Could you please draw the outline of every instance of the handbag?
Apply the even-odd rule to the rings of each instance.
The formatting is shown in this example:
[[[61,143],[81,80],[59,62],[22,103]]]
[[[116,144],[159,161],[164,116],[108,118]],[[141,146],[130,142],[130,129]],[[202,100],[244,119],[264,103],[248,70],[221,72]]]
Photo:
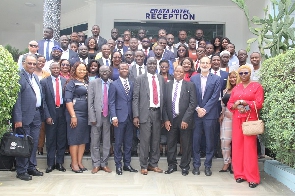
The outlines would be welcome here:
[[[248,121],[250,115],[250,111],[247,118],[245,122],[242,123],[242,130],[244,135],[248,135],[249,136],[254,135],[258,135],[264,133],[264,123],[261,119],[260,121],[259,118],[256,105],[254,101],[255,110],[257,115],[257,119],[259,120],[253,121]]]
[[[30,157],[33,149],[33,138],[30,136],[25,134],[21,135],[17,134],[15,129],[13,132],[8,132],[4,134],[1,140],[0,149],[0,153],[1,155],[17,157],[21,157],[26,158]],[[20,132],[26,133],[21,129],[23,128],[18,128]]]

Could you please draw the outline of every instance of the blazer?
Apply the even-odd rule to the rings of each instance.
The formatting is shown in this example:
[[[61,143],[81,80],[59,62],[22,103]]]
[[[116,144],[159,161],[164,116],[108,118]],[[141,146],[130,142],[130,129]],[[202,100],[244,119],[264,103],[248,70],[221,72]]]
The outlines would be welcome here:
[[[132,107],[133,113],[133,117],[139,117],[139,123],[143,123],[147,122],[149,114],[150,100],[150,94],[147,73],[146,73],[137,77],[134,84],[133,96]],[[162,76],[158,74],[157,75],[159,81],[160,91],[160,107],[161,119],[159,120],[162,120],[163,103],[164,99],[163,97],[164,95],[165,82]]]
[[[223,97],[223,92],[226,87],[226,85],[229,73],[225,71],[220,70],[220,78],[221,92],[221,97]]]
[[[129,69],[129,76],[128,77],[129,81],[135,82],[136,76],[137,78],[137,73],[136,64],[133,64]],[[145,70],[145,73],[147,73],[147,69],[145,65],[143,63],[142,67],[143,66]]]
[[[20,86],[20,90],[15,104],[13,108],[13,118],[14,122],[22,122],[24,126],[25,125],[29,125],[33,120],[35,115],[36,109],[36,101],[37,101],[35,92],[27,75],[24,69],[22,69],[19,74],[20,76],[20,81],[19,79]],[[40,111],[41,116],[42,118],[43,110],[43,101],[42,88],[38,78],[34,73],[33,76],[39,87],[41,96],[41,104]]]
[[[196,105],[197,107],[196,89],[193,83],[192,82],[188,82],[183,80],[180,92],[179,100],[179,112],[178,117],[184,122],[188,123],[188,129],[192,129],[194,127],[194,123],[193,114],[194,116]],[[174,80],[170,80],[166,85],[164,96],[163,117],[163,121],[168,121],[173,122],[173,109],[172,109],[173,89]]]
[[[78,53],[74,52],[73,50],[69,49],[69,59],[67,60],[71,61],[70,60],[75,58],[79,58],[79,57]]]
[[[43,39],[39,41],[38,42],[38,46],[39,50],[38,48],[38,54],[42,55],[46,57],[46,55],[44,49],[44,44],[46,41],[47,40]],[[54,40],[54,47],[56,45],[60,46],[60,43]],[[52,55],[50,54],[49,54],[50,56]]]
[[[48,118],[52,118],[55,122],[57,117],[56,114],[55,95],[51,76],[50,76],[46,78],[45,78],[40,81],[42,87],[44,98],[44,120],[46,120]],[[67,80],[63,77],[60,77],[61,84],[60,88],[64,88],[66,81]],[[64,99],[63,104],[62,109],[65,110],[65,101]],[[60,95],[64,98],[64,91],[62,91],[62,95]]]
[[[163,59],[170,60],[168,61],[174,62],[175,60],[175,56],[170,50],[164,49],[163,55]],[[155,57],[154,51],[152,50],[150,50],[148,55],[147,58],[151,57]]]
[[[132,107],[133,87],[133,81],[132,83],[129,79],[129,91],[128,96],[126,93],[122,83],[121,79],[116,80],[110,84],[108,97],[110,113],[110,118],[116,117],[118,118],[118,122],[125,122],[129,115],[132,120],[133,118],[132,111]]]
[[[96,51],[101,51],[101,49],[102,45],[107,44],[107,40],[100,36],[99,35],[99,39],[97,43],[98,45],[98,50]],[[88,37],[85,41],[85,45],[87,46],[89,39],[93,37],[91,36],[92,37]]]
[[[97,78],[94,80],[90,81],[89,85],[88,86],[88,117],[89,125],[92,125],[91,122],[96,122],[96,125],[94,126],[100,127],[102,124],[101,118],[102,108],[103,97],[102,94],[102,83],[101,78]],[[111,80],[108,81],[111,82]]]
[[[203,99],[202,97],[201,82],[201,74],[198,74],[191,77],[191,82],[193,82],[194,83],[196,88],[197,106],[198,107],[204,108],[206,111],[206,115],[202,118],[207,119],[216,119],[219,117],[218,110],[218,100],[220,96],[221,85],[220,84],[220,77],[211,73],[209,73],[206,84],[204,95]],[[200,119],[197,114],[195,119]]]

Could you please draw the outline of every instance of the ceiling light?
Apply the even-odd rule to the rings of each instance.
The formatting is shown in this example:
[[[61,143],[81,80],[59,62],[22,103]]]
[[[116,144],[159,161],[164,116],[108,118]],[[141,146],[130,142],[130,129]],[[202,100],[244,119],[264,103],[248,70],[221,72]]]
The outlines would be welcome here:
[[[29,7],[35,7],[36,5],[34,3],[26,2],[25,5]]]

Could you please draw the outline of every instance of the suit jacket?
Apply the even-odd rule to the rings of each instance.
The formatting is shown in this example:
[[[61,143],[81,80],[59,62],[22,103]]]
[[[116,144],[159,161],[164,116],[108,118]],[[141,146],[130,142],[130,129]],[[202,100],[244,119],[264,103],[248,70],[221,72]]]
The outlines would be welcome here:
[[[101,78],[97,78],[94,80],[90,81],[89,85],[88,86],[88,117],[89,125],[92,125],[91,122],[95,122],[98,123],[94,126],[100,127],[102,124],[101,120],[102,106],[103,99],[102,92],[102,83]],[[108,81],[111,82],[111,80]]]
[[[150,100],[150,94],[147,73],[146,73],[137,77],[135,81],[133,95],[132,109],[133,111],[133,117],[139,117],[139,119],[140,123],[144,123],[147,122],[149,114]],[[158,74],[157,75],[159,81],[160,91],[160,103],[161,121],[162,119],[163,104],[164,98],[163,99],[164,94],[165,82],[162,76]]]
[[[132,111],[132,107],[133,87],[133,81],[132,83],[129,79],[129,91],[128,96],[126,93],[122,83],[121,78],[116,80],[110,84],[108,97],[110,112],[110,118],[117,117],[119,122],[125,122],[129,114],[130,119],[133,119]]]
[[[176,61],[175,60],[175,56],[170,50],[164,49],[163,58],[164,59],[168,60],[172,62]],[[150,50],[148,55],[147,58],[151,57],[155,57],[154,51],[152,50]]]
[[[20,92],[18,93],[18,97],[15,104],[13,108],[13,118],[14,122],[22,122],[24,126],[25,125],[29,125],[33,120],[35,115],[36,109],[36,102],[37,100],[35,92],[32,86],[29,78],[24,69],[23,68],[20,72],[20,81],[19,79],[20,87]],[[42,118],[43,108],[43,103],[42,88],[39,82],[38,78],[34,73],[33,76],[39,87],[41,96],[41,104],[40,111],[41,116]]]
[[[221,97],[223,97],[223,92],[226,87],[226,85],[229,73],[224,71],[220,70],[220,78],[221,92]]]
[[[136,64],[133,64],[129,69],[129,78],[128,76],[129,80],[130,81],[135,82],[136,77],[138,76],[137,73]],[[145,71],[145,73],[147,73],[147,69],[145,65],[141,65],[144,67]]]
[[[194,116],[196,105],[197,107],[196,89],[193,83],[192,82],[188,82],[183,80],[182,83],[179,99],[179,112],[178,117],[184,122],[188,123],[188,129],[192,129],[194,125],[194,121],[193,114]],[[174,80],[170,80],[166,85],[164,96],[163,118],[164,121],[168,121],[173,122],[173,111],[172,106],[173,92],[173,86]]]
[[[101,49],[102,45],[107,44],[107,40],[100,36],[99,35],[99,39],[97,43],[98,45],[98,50],[96,51],[101,51]],[[89,37],[85,40],[85,45],[87,45],[90,38],[93,38],[91,37],[93,36]]]
[[[47,40],[43,39],[39,41],[38,40],[38,45],[39,49],[38,50],[38,54],[42,55],[46,57],[46,55],[44,49],[44,44],[46,41]],[[54,40],[54,47],[56,45],[60,46],[60,43]],[[49,54],[50,56],[52,55],[50,54]]]
[[[221,87],[220,82],[220,77],[211,73],[209,73],[206,84],[204,95],[203,99],[202,97],[201,82],[201,74],[198,74],[191,77],[191,81],[195,84],[196,89],[197,101],[197,106],[205,109],[206,111],[206,115],[202,118],[207,119],[216,119],[219,117],[218,110],[218,100],[220,96],[220,91]],[[197,114],[195,118],[200,119]]]
[[[75,58],[79,58],[79,57],[78,53],[74,52],[73,50],[69,49],[69,59],[67,60],[71,61],[70,60]]]
[[[51,118],[52,118],[55,122],[57,117],[56,114],[55,95],[51,76],[48,76],[50,77],[45,78],[40,81],[42,87],[44,98],[44,119]],[[62,88],[65,86],[66,80],[65,78],[61,77],[60,78],[61,84],[60,88]],[[65,100],[63,103],[62,109],[64,110],[65,108]],[[64,91],[62,91],[62,95],[61,95],[64,99]]]

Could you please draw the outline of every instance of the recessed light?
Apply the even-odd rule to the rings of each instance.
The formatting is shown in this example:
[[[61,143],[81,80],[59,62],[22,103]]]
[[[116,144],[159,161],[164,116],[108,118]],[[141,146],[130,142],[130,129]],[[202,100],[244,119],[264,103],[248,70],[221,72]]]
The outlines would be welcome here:
[[[26,2],[25,5],[29,7],[33,7],[36,6],[34,3]]]

